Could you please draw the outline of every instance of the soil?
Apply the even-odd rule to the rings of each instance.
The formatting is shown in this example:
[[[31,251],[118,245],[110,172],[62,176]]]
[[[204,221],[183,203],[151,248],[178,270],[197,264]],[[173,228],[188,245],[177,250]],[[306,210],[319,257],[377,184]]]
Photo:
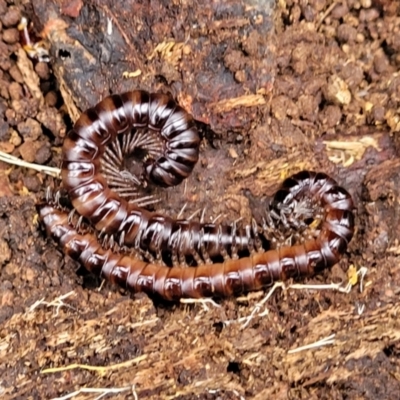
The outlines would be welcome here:
[[[350,285],[349,292],[330,289],[296,288],[290,282],[275,291],[260,309],[254,309],[269,290],[211,304],[169,304],[142,296],[132,296],[90,275],[60,251],[39,226],[35,204],[46,187],[60,184],[43,173],[0,162],[0,396],[5,399],[99,398],[142,399],[400,399],[400,325],[399,321],[400,267],[400,160],[399,156],[400,104],[400,5],[394,0],[316,0],[246,1],[166,2],[25,1],[0,1],[0,150],[29,162],[58,167],[63,139],[80,112],[109,94],[138,88],[172,93],[179,103],[194,115],[204,136],[199,162],[190,178],[179,187],[157,191],[162,200],[158,210],[176,217],[184,205],[184,218],[205,209],[207,219],[246,220],[257,214],[285,177],[303,169],[325,171],[351,192],[356,204],[357,232],[341,262],[327,272],[297,283]],[[31,60],[21,46],[17,27],[22,15],[27,17],[50,51],[50,63]],[[315,348],[301,348],[316,342]]]

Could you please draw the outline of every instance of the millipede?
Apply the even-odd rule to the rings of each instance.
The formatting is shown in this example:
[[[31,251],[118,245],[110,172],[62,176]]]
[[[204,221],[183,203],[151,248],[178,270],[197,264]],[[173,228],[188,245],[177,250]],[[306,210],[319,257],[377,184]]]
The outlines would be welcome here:
[[[285,180],[273,199],[273,203],[289,204],[307,195],[319,201],[324,211],[324,217],[321,222],[318,236],[307,240],[303,243],[271,249],[267,251],[257,250],[249,243],[250,256],[236,259],[229,258],[219,263],[203,263],[192,246],[193,255],[198,261],[199,265],[192,267],[177,266],[167,267],[128,253],[123,249],[119,251],[103,247],[93,232],[81,233],[80,228],[72,223],[67,212],[55,198],[48,198],[46,203],[38,206],[39,216],[45,227],[48,235],[53,237],[71,258],[80,261],[86,269],[113,283],[134,292],[144,292],[150,295],[157,295],[167,300],[177,300],[181,298],[224,297],[260,289],[278,280],[284,281],[288,279],[310,276],[337,263],[346,248],[354,233],[354,206],[350,194],[326,174],[303,171]]]
[[[172,249],[178,251],[181,256],[190,255],[194,251],[198,252],[202,249],[203,253],[213,257],[225,252],[232,254],[242,251],[248,251],[250,241],[259,239],[253,223],[251,229],[233,226],[185,220],[177,220],[146,209],[142,206],[149,203],[148,199],[135,199],[135,188],[148,182],[165,187],[178,185],[191,173],[199,157],[200,137],[192,116],[180,107],[169,95],[136,90],[119,95],[111,95],[83,113],[67,136],[63,144],[62,181],[74,208],[82,216],[88,219],[102,235],[116,235],[120,245],[134,246],[148,249],[158,254]],[[142,171],[130,171],[125,161],[132,153],[143,157]],[[135,201],[128,201],[130,196]]]
[[[349,193],[324,173],[302,171],[285,180],[273,198],[269,210],[284,225],[288,213],[303,214],[302,204],[307,200],[323,209],[317,235],[297,244],[283,245],[273,248],[261,240],[263,231],[253,219],[251,226],[237,227],[235,223],[230,225],[175,219],[144,208],[152,202],[151,196],[140,198],[137,189],[150,183],[164,187],[179,185],[191,173],[199,158],[200,137],[194,119],[168,95],[137,90],[109,96],[82,114],[64,141],[61,172],[63,186],[67,191],[74,210],[94,226],[95,231],[81,233],[81,221],[74,224],[71,214],[54,198],[49,197],[47,203],[39,205],[39,215],[47,231],[71,257],[81,262],[86,269],[134,292],[142,291],[172,300],[187,297],[197,298],[201,297],[226,296],[259,289],[278,280],[311,275],[336,263],[345,251],[354,233],[353,201]],[[162,251],[171,254],[172,266],[165,266]],[[141,159],[139,170],[133,161],[132,156]],[[114,234],[118,240],[118,250],[114,250]],[[104,234],[113,240],[100,242]],[[188,256],[192,261],[190,268],[186,262]]]

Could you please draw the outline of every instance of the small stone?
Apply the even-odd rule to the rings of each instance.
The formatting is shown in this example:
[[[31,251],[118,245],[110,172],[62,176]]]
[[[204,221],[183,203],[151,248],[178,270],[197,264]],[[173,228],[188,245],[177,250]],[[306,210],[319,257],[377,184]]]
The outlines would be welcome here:
[[[35,70],[39,77],[43,80],[49,80],[50,76],[50,72],[48,64],[44,62],[40,62],[36,64],[35,69]]]
[[[21,18],[21,14],[18,8],[9,8],[9,10],[2,16],[1,21],[4,26],[8,28],[16,25],[20,22]]]
[[[302,7],[302,13],[306,21],[311,22],[315,20],[315,12],[314,8],[309,5],[306,5]]]
[[[319,105],[319,96],[305,95],[301,95],[298,100],[298,105],[300,112],[301,116],[306,120],[313,122],[317,119],[318,115]]]
[[[22,75],[17,65],[15,64],[10,68],[9,72],[12,78],[17,82],[21,84],[24,83],[24,80]]]
[[[18,115],[20,117],[18,123],[22,121],[25,117],[26,118],[37,115],[37,109],[38,111],[39,104],[38,100],[34,98],[23,97],[22,99],[18,100],[12,100],[11,103],[12,108]]]
[[[244,70],[238,70],[240,71],[236,71],[234,75],[237,82],[244,83],[246,80],[246,74]]]
[[[5,29],[3,32],[3,40],[4,42],[9,44],[13,44],[19,41],[19,33],[17,29],[15,28],[11,28],[9,29]]]
[[[0,197],[8,196],[12,196],[13,194],[12,190],[10,186],[10,183],[8,175],[7,176],[3,170],[1,173],[0,171]],[[4,254],[1,257],[2,252],[1,243],[0,246],[0,258],[5,257]],[[9,260],[8,256],[7,257]]]
[[[51,147],[49,142],[43,142],[37,151],[35,157],[35,162],[38,164],[43,165],[50,159],[52,154],[51,151]]]
[[[346,4],[346,3],[342,4],[338,4],[332,11],[330,15],[333,19],[339,19],[343,18],[347,13],[348,15],[349,10]]]
[[[385,117],[385,108],[379,105],[377,105],[372,109],[372,113],[373,121],[376,123],[381,123],[384,121]]]
[[[380,74],[384,73],[388,71],[390,67],[390,63],[388,58],[387,57],[383,52],[379,52],[376,56],[375,54],[374,60],[373,62],[375,71],[379,74]]]
[[[364,78],[364,73],[362,67],[358,64],[354,62],[349,62],[344,65],[341,70],[339,74],[340,76],[346,83],[350,89],[354,89],[358,87],[360,85]]]
[[[42,133],[42,129],[40,124],[35,120],[31,118],[27,118],[26,120],[18,124],[17,127],[18,131],[24,139],[25,141],[29,140],[34,141],[38,139]]]
[[[25,277],[26,281],[31,282],[33,282],[37,277],[37,271],[32,268],[28,267],[25,270]]]
[[[19,147],[20,154],[23,159],[23,160],[31,163],[34,162],[36,153],[37,151],[37,147],[36,143],[30,140],[25,142]]]
[[[23,96],[23,91],[22,87],[19,83],[15,82],[11,82],[8,88],[9,94],[11,99],[14,100],[20,100]]]
[[[359,16],[359,20],[362,22],[370,22],[375,20],[378,19],[380,14],[378,10],[374,8],[369,8],[371,9],[362,9],[360,12]]]
[[[355,42],[357,36],[357,32],[355,28],[349,25],[345,24],[340,24],[337,30],[337,36],[339,40],[343,43],[351,43]]]
[[[363,8],[370,8],[372,5],[372,0],[360,0],[360,3]]]
[[[232,147],[230,147],[228,151],[229,152],[229,156],[234,159],[238,158],[239,157],[237,151]]]
[[[51,91],[46,94],[45,99],[46,104],[50,107],[55,107],[57,103],[58,99],[57,93],[53,91]]]
[[[8,123],[12,126],[16,126],[21,119],[20,116],[18,116],[15,110],[8,108],[5,112],[5,118],[6,118]]]
[[[357,33],[356,38],[356,42],[359,43],[363,43],[365,41],[365,37],[364,34],[360,33]]]
[[[22,143],[22,139],[21,138],[18,134],[14,129],[12,129],[9,141],[12,144],[17,147],[18,146]]]
[[[30,191],[33,192],[39,192],[41,189],[41,183],[37,175],[29,176],[29,175],[23,177],[23,183],[26,188]]]
[[[0,142],[0,151],[4,152],[5,153],[10,154],[14,151],[15,147],[13,144],[7,141],[8,142]]]
[[[342,117],[342,113],[339,106],[335,105],[328,105],[323,111],[320,115],[321,122],[329,128],[332,128],[336,126],[340,123]]]

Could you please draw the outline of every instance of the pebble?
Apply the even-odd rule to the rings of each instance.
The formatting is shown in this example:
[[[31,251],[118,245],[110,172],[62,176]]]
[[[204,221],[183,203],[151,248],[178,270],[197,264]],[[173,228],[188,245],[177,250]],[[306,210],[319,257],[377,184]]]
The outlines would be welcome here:
[[[40,62],[36,64],[35,69],[35,70],[39,77],[43,80],[49,80],[50,78],[50,72],[48,64],[44,62]]]
[[[337,36],[338,38],[342,43],[347,42],[351,43],[355,42],[355,41],[357,37],[357,30],[353,27],[346,24],[340,24],[337,30]]]
[[[38,164],[44,165],[51,157],[52,156],[50,143],[48,142],[43,142],[42,144],[37,151],[35,157],[35,162]]]
[[[12,128],[10,137],[9,142],[15,146],[19,146],[22,142],[22,140],[18,133],[13,129]]]
[[[40,123],[35,120],[31,118],[28,118],[24,121],[20,122],[17,126],[18,131],[20,134],[24,139],[25,140],[29,140],[34,141],[38,139],[42,134],[42,129]]]
[[[5,153],[10,154],[14,151],[15,147],[13,144],[7,141],[0,141],[0,151],[4,152]]]
[[[24,185],[29,191],[37,193],[38,192],[41,190],[41,183],[39,179],[36,174],[34,175],[25,175],[23,178],[23,183]]]
[[[20,154],[23,160],[31,163],[35,161],[36,151],[37,153],[36,142],[29,141],[25,141],[19,148]]]
[[[5,43],[12,44],[17,43],[19,40],[19,31],[15,28],[9,28],[11,29],[7,29],[3,30],[3,40]]]
[[[24,80],[22,75],[17,65],[15,64],[10,68],[9,72],[12,78],[17,82],[21,84],[24,83]]]
[[[22,87],[19,83],[15,82],[11,82],[8,88],[9,94],[11,99],[14,100],[19,100],[24,96]]]
[[[20,22],[21,18],[21,14],[18,8],[9,8],[9,10],[2,16],[1,21],[4,26],[8,28],[16,25]]]
[[[45,99],[46,104],[50,107],[55,107],[57,103],[58,99],[57,93],[53,91],[51,91],[46,94]]]

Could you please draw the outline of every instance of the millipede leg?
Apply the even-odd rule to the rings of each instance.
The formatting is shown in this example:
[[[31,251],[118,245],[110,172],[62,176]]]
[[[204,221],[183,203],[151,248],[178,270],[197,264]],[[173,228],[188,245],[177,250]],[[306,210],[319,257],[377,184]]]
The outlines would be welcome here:
[[[201,209],[199,209],[197,210],[190,215],[187,219],[189,221],[191,220],[197,215],[201,212]]]
[[[246,229],[247,245],[250,255],[254,255],[256,252],[254,245],[254,241],[255,241],[252,237],[251,231],[251,227],[250,226],[246,226],[245,231]]]
[[[68,214],[68,223],[71,224],[72,224],[74,216],[75,216],[76,212],[75,208],[74,210],[73,208]]]
[[[200,223],[203,224],[205,219],[205,216],[206,208],[203,208],[200,219]]]
[[[204,242],[204,228],[201,228],[200,233],[200,248],[201,256],[206,264],[211,264],[212,262],[212,261],[207,251],[206,250]]]
[[[180,219],[183,214],[183,213],[186,208],[188,203],[186,202],[182,207],[178,214],[177,215],[176,219]]]

